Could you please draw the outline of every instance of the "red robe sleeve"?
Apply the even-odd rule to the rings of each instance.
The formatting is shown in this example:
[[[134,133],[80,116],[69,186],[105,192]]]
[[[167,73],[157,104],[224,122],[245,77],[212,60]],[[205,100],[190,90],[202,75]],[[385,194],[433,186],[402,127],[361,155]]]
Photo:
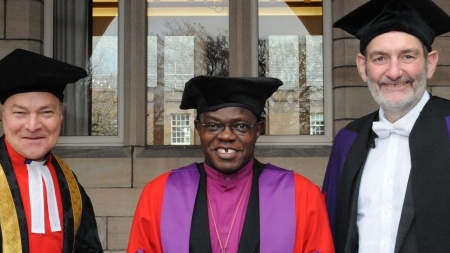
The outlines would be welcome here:
[[[324,198],[318,187],[302,176],[295,174],[296,208],[297,223],[296,226],[296,239],[294,247],[294,253],[333,253],[335,252],[329,224]]]
[[[130,235],[127,251],[127,253],[162,253],[161,236],[160,229],[161,213],[164,189],[169,173],[165,173],[148,183],[143,189],[135,211],[134,219],[133,220]]]

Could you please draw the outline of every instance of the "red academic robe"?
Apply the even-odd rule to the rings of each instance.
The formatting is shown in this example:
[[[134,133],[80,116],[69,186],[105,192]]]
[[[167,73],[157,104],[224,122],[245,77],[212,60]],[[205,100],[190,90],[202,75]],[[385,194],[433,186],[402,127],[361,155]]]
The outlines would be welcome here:
[[[294,253],[333,253],[334,249],[330,230],[323,196],[320,192],[319,188],[305,178],[292,172],[295,192],[295,210],[295,220],[292,221],[295,225],[293,230],[295,234],[293,237],[294,245],[291,247]],[[129,240],[127,253],[143,252],[148,253],[158,253],[163,252],[161,229],[163,202],[166,185],[169,177],[172,172],[168,172],[156,178],[145,186],[136,209]],[[187,247],[184,252],[190,252]]]
[[[31,234],[31,229],[28,188],[27,169],[23,163],[26,159],[8,147],[3,135],[0,139],[0,228],[0,252],[28,253],[33,252],[59,252],[70,253],[74,252],[93,253],[103,252],[98,235],[97,226],[91,201],[71,170],[64,161],[49,153],[47,165],[51,174],[55,188],[62,231],[54,233],[38,234]],[[49,231],[48,215],[46,217],[46,231]]]
[[[45,234],[31,233],[31,211],[30,202],[29,187],[27,167],[25,163],[25,158],[18,154],[7,145],[12,163],[14,172],[16,176],[20,191],[23,207],[24,205],[25,217],[27,222],[29,243],[30,253],[61,252],[63,248],[63,231],[52,232],[50,228],[50,223],[48,214],[47,195],[48,194],[44,193],[44,207],[45,229]],[[60,223],[63,229],[63,211],[60,190],[59,184],[57,178],[56,171],[50,161],[46,164],[51,174],[55,190]],[[45,193],[45,186],[44,191]]]

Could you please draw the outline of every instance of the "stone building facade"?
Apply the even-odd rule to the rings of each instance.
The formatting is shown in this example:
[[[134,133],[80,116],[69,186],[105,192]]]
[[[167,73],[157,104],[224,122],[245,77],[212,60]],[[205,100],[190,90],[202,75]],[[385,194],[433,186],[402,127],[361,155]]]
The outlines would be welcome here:
[[[107,252],[124,252],[127,244],[129,231],[134,209],[143,186],[154,177],[173,168],[197,161],[202,161],[202,155],[198,146],[178,147],[155,146],[145,147],[145,127],[137,127],[136,121],[145,125],[145,112],[146,102],[136,99],[146,92],[135,85],[144,81],[135,73],[145,71],[144,65],[132,59],[138,58],[139,52],[134,40],[139,39],[139,29],[144,29],[146,23],[129,14],[145,8],[145,1],[126,1],[133,4],[123,6],[128,14],[126,25],[133,27],[125,38],[124,60],[127,66],[123,75],[124,81],[129,86],[124,92],[124,138],[120,145],[92,145],[88,146],[68,145],[59,145],[54,151],[69,163],[90,196],[96,212],[102,245]],[[358,40],[338,29],[332,29],[332,87],[331,91],[332,115],[332,135],[352,120],[375,110],[377,107],[365,85],[360,79],[355,66],[355,57],[358,50]],[[37,52],[43,53],[46,45],[45,37],[47,16],[44,11],[52,1],[42,0],[0,0],[0,58],[17,48],[22,48]],[[259,160],[292,169],[304,175],[320,186],[322,181],[332,143],[332,139],[327,143],[319,144],[257,146],[256,153]],[[434,95],[450,98],[450,46],[450,35],[444,35],[437,38],[433,46],[440,54],[439,64],[434,77],[429,83],[429,91]],[[332,18],[326,22],[332,22],[362,4],[366,0],[332,0]],[[450,14],[450,0],[434,0],[438,4]]]

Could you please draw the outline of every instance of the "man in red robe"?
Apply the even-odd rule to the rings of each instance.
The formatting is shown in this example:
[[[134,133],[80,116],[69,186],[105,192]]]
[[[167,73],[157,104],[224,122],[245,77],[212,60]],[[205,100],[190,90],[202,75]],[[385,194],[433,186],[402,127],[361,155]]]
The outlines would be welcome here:
[[[103,252],[99,239],[93,207],[86,193],[67,164],[51,152],[58,139],[62,122],[62,108],[63,92],[66,84],[74,82],[87,75],[85,70],[26,50],[17,49],[0,61],[0,100],[2,107],[2,120],[4,135],[0,140],[0,252],[28,253],[51,252],[81,252],[86,253]]]
[[[218,253],[282,252],[329,253],[334,251],[324,200],[319,188],[302,176],[291,171],[268,164],[263,164],[254,158],[255,143],[264,129],[264,109],[266,101],[282,84],[280,80],[273,78],[242,78],[199,76],[192,79],[186,83],[180,109],[196,109],[197,115],[195,126],[200,138],[202,150],[205,156],[204,162],[196,163],[165,173],[146,185],[137,206],[132,226],[127,253],[181,252]]]

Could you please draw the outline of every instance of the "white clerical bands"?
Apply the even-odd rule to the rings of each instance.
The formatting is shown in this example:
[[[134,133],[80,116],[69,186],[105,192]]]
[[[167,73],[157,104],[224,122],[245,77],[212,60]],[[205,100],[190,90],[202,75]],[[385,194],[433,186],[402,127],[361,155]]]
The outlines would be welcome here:
[[[31,211],[31,229],[32,233],[45,234],[44,203],[44,190],[43,185],[45,184],[47,196],[48,214],[52,232],[61,231],[61,228],[59,216],[57,201],[52,177],[48,168],[45,164],[45,162],[40,162],[32,161],[27,164],[29,183],[29,191]]]

